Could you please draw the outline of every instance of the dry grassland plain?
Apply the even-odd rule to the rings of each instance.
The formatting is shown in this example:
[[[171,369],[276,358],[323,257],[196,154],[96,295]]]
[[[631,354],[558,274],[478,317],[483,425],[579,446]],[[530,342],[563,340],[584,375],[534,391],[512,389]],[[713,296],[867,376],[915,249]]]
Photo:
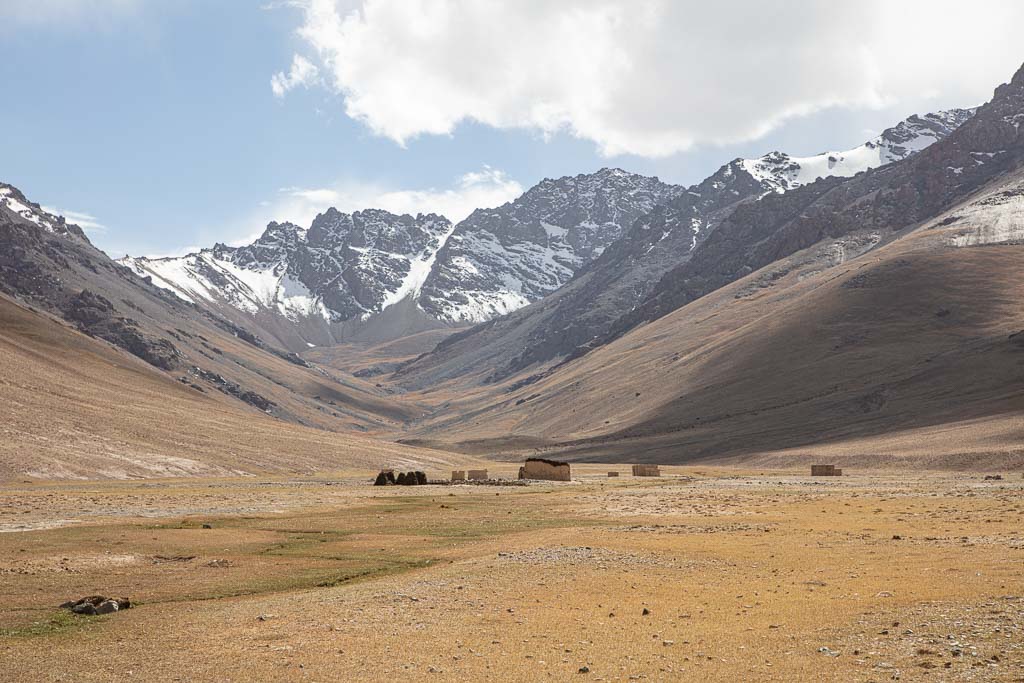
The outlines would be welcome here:
[[[671,467],[661,479],[633,479],[627,466],[576,466],[572,483],[503,487],[476,485],[374,488],[367,477],[161,480],[122,482],[15,482],[0,486],[0,588],[0,677],[5,681],[565,681],[689,680],[716,681],[1024,681],[1024,482],[1018,472],[996,482],[966,474],[860,472],[839,478],[815,479],[793,472]],[[78,617],[56,608],[62,602],[95,593],[130,597],[133,609],[101,617]],[[498,474],[512,477],[515,467],[497,465]],[[620,469],[620,479],[607,480],[608,469]]]

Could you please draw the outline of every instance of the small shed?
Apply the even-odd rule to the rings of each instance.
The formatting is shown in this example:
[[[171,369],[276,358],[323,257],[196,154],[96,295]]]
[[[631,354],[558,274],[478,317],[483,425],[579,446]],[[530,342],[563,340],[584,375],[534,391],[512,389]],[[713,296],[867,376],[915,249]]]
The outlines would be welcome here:
[[[466,481],[466,470],[453,470],[451,474],[451,482]]]
[[[619,477],[619,472],[617,471],[608,471],[607,474],[608,477]]]
[[[842,469],[834,467],[836,465],[827,464],[811,465],[811,476],[842,476]]]
[[[566,462],[557,461],[540,458],[528,458],[519,471],[519,479],[525,479],[559,481],[571,481],[571,476],[570,465]]]
[[[472,469],[467,471],[467,478],[470,480],[488,480],[488,471],[485,469]]]
[[[661,477],[660,466],[655,464],[634,464],[632,467],[632,475],[638,477]]]

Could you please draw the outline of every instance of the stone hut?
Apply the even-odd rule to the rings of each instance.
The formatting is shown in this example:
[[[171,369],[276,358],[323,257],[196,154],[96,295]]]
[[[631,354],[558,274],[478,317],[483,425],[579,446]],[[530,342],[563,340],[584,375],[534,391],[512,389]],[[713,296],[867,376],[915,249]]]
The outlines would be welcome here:
[[[660,467],[659,465],[649,464],[634,464],[632,467],[632,475],[638,477],[661,477]]]
[[[519,479],[525,479],[559,481],[571,481],[571,476],[570,467],[569,463],[539,458],[528,458],[519,470]]]
[[[453,470],[451,474],[451,481],[453,482],[466,481],[466,470]]]
[[[833,465],[811,465],[811,476],[842,476],[842,469],[837,468]]]
[[[485,469],[472,469],[467,471],[467,478],[470,480],[488,480],[488,471]]]

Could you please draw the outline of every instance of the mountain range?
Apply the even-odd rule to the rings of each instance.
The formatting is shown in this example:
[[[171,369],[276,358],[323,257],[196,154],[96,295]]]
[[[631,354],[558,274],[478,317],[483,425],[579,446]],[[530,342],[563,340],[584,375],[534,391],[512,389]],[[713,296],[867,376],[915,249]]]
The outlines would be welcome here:
[[[574,459],[679,462],[700,458],[799,458],[801,449],[825,442],[843,456],[868,458],[923,448],[950,464],[1018,455],[1024,321],[1016,275],[1024,263],[1024,68],[984,106],[910,117],[855,149],[800,158],[777,152],[727,163],[690,188],[615,169],[542,181],[505,206],[478,210],[456,225],[441,215],[397,215],[373,208],[348,214],[328,208],[307,227],[275,221],[251,245],[217,245],[182,257],[109,259],[76,226],[34,204],[12,185],[0,184],[0,311],[13,322],[5,342],[23,368],[32,364],[32,338],[58,338],[79,357],[102,357],[114,391],[140,373],[156,376],[149,397],[166,390],[182,416],[197,407],[223,414],[225,423],[271,420],[352,445],[371,437],[393,459],[456,462],[460,458],[542,452]],[[146,476],[169,466],[169,440],[126,430],[109,433],[91,447],[70,455],[48,445],[32,470],[76,476],[131,456],[128,476]],[[232,472],[259,471],[251,448],[216,465]],[[81,415],[95,415],[95,398],[66,408],[74,430],[91,433]],[[6,472],[26,472],[17,461],[27,444],[16,440],[2,455]],[[13,382],[7,400],[25,403],[25,384]]]
[[[493,209],[479,209],[455,226],[439,215],[400,216],[374,208],[347,215],[332,208],[317,216],[308,228],[273,221],[253,243],[237,248],[221,244],[177,258],[124,257],[120,262],[187,301],[209,306],[240,323],[248,323],[293,351],[355,339],[387,340],[427,329],[481,323],[520,309],[554,292],[611,249],[604,262],[622,258],[625,245],[634,245],[634,224],[643,217],[650,225],[654,208],[670,204],[690,213],[690,224],[681,234],[658,236],[659,246],[647,245],[649,231],[640,234],[646,262],[676,262],[711,229],[722,212],[743,199],[792,189],[816,177],[848,176],[908,156],[948,134],[973,112],[960,109],[909,118],[856,149],[796,159],[777,152],[752,160],[737,159],[697,186],[685,188],[617,169],[603,168],[596,173],[543,180],[514,201]],[[637,276],[649,280],[651,267]]]

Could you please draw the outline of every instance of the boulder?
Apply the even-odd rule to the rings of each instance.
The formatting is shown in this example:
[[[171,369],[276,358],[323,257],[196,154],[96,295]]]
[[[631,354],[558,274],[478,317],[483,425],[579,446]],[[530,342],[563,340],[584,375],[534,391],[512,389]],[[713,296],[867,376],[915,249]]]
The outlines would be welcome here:
[[[94,595],[82,598],[76,601],[69,601],[60,605],[61,608],[67,609],[76,614],[93,616],[91,615],[98,615],[107,614],[131,608],[131,601],[127,598],[110,598],[99,595]]]
[[[119,611],[119,605],[117,601],[109,599],[95,607],[95,614],[107,614]]]

